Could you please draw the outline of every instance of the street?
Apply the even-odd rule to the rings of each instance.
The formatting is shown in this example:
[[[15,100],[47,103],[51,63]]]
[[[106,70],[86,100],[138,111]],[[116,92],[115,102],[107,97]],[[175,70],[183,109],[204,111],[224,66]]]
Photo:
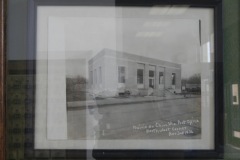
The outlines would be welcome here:
[[[201,138],[201,100],[199,96],[198,98],[185,98],[168,100],[164,100],[156,102],[152,102],[131,104],[123,104],[104,106],[96,107],[98,106],[90,106],[86,109],[69,109],[67,113],[68,121],[68,135],[69,139],[154,139],[158,138],[171,139]]]

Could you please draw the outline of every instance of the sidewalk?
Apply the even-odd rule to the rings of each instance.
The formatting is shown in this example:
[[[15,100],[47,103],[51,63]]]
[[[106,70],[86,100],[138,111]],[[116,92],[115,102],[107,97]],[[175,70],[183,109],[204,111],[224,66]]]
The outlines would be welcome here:
[[[87,106],[96,106],[94,105],[101,106],[105,106],[123,104],[134,104],[138,103],[155,102],[167,100],[183,99],[188,98],[196,98],[201,96],[199,95],[191,95],[187,97],[184,97],[184,95],[168,95],[165,97],[150,96],[138,97],[131,96],[129,97],[124,97],[106,98],[98,100],[79,101],[69,102],[67,102],[67,107],[70,108],[84,108]]]

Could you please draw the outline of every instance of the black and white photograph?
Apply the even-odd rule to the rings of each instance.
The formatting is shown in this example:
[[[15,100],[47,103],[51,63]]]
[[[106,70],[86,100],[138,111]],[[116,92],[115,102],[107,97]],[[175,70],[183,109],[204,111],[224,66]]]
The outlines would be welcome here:
[[[189,19],[146,18],[138,16],[138,12],[135,12],[135,17],[128,18],[127,15],[132,13],[127,9],[122,18],[110,19],[104,18],[100,21],[95,18],[77,18],[73,20],[75,25],[69,26],[67,29],[74,31],[74,35],[68,35],[72,45],[76,50],[68,54],[81,58],[70,58],[66,60],[66,88],[67,110],[68,139],[73,139],[113,139],[201,139],[201,64],[200,58],[201,32],[201,21]],[[85,51],[81,50],[87,43],[90,49]],[[184,12],[186,8],[180,8],[179,11]],[[92,116],[92,120],[87,118]]]
[[[194,67],[188,70],[189,66],[185,68],[179,63],[160,60],[160,58],[166,56],[160,49],[155,58],[151,58],[147,57],[150,51],[144,56],[117,51],[109,49],[103,49],[87,62],[83,60],[67,60],[66,67],[71,72],[76,68],[74,75],[67,75],[66,83],[66,87],[68,122],[68,135],[70,139],[91,138],[91,136],[97,136],[101,139],[157,139],[161,138],[166,139],[201,138],[201,83],[200,64],[196,63]],[[91,131],[87,131],[86,122],[88,116],[94,117],[92,121]],[[154,42],[151,39],[143,45],[150,45]],[[86,76],[85,67],[89,69],[88,76]],[[152,39],[158,43],[159,39]],[[171,58],[175,59],[175,53]],[[85,135],[90,132],[92,135]],[[182,64],[187,66],[189,64]]]
[[[36,104],[36,133],[35,140],[36,148],[67,149],[80,149],[93,148],[106,149],[110,147],[116,149],[145,149],[145,144],[149,144],[148,149],[213,149],[214,141],[209,140],[214,137],[214,27],[213,9],[206,9],[192,8],[188,6],[181,6],[167,5],[165,6],[141,7],[122,7],[102,6],[50,7],[51,9],[42,6],[38,8],[38,26],[37,57],[42,60],[37,63],[37,72],[43,74],[37,77]]]

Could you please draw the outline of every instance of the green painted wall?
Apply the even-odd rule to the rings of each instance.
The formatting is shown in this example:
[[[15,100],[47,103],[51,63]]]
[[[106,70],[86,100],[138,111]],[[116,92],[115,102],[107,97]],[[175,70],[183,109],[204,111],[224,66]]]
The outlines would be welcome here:
[[[239,81],[240,77],[239,76],[239,69],[240,39],[240,1],[238,0],[224,0],[223,7],[223,16],[224,46],[224,77],[225,83],[228,83],[234,81]]]
[[[234,138],[233,135],[233,130],[240,130],[240,111],[239,106],[232,106],[231,85],[240,82],[239,62],[240,58],[240,0],[223,0],[223,23],[224,53],[224,81],[225,99],[224,97],[225,103],[225,155],[225,159],[240,159],[240,149],[236,149],[240,147],[240,139]]]

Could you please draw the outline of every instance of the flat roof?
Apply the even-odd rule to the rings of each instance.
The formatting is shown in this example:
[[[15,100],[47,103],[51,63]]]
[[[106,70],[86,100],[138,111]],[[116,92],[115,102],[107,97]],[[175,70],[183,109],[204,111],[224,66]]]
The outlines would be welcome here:
[[[136,61],[138,63],[147,63],[162,66],[178,68],[181,68],[181,64],[176,63],[163,60],[151,58],[143,56],[132,54],[124,52],[117,51],[110,49],[104,49],[101,51],[96,55],[92,58],[90,59],[88,63],[91,64],[96,60],[100,58],[100,57],[107,56],[116,58],[121,59],[123,59],[131,61]]]

